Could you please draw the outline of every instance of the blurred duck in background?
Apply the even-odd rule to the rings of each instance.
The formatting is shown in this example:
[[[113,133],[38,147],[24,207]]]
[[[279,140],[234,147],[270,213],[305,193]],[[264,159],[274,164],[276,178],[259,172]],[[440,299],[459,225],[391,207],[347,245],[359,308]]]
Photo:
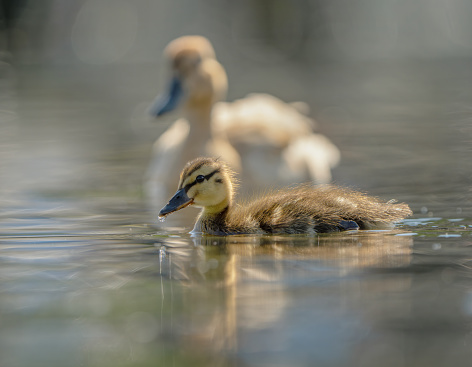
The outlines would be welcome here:
[[[339,163],[340,153],[336,146],[323,135],[314,133],[315,122],[307,116],[308,108],[303,102],[287,103],[267,94],[251,94],[244,98],[233,102],[220,102],[225,98],[227,90],[227,78],[224,68],[216,59],[213,47],[206,38],[199,36],[185,36],[173,40],[165,49],[164,54],[171,68],[171,77],[167,91],[156,99],[150,109],[152,115],[159,117],[177,108],[181,109],[183,117],[174,122],[159,138],[154,144],[151,161],[145,179],[145,190],[153,206],[163,201],[175,190],[175,181],[180,172],[180,168],[189,160],[197,156],[206,155],[221,157],[233,169],[238,172],[250,190],[310,181],[314,183],[328,183],[331,179],[331,168]]]

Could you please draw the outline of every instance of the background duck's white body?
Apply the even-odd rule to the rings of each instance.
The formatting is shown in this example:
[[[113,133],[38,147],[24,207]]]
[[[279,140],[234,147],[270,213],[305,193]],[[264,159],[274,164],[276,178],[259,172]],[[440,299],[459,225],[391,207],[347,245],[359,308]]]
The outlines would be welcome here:
[[[289,184],[311,181],[315,183],[327,183],[331,181],[331,169],[337,165],[340,159],[340,153],[338,149],[329,139],[322,135],[313,133],[316,123],[305,114],[307,108],[303,103],[286,103],[275,97],[267,94],[250,94],[244,98],[231,102],[219,102],[214,107],[212,117],[212,124],[213,136],[219,139],[227,141],[239,153],[243,180],[250,183],[251,188],[264,188],[269,185],[276,186],[285,186]]]

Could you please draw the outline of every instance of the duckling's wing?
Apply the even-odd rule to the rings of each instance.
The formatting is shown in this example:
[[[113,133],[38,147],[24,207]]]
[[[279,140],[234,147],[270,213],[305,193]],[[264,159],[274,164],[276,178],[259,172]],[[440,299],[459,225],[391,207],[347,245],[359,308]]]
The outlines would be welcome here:
[[[312,201],[317,203],[318,212],[321,213],[320,220],[325,217],[335,218],[338,217],[338,221],[353,221],[358,224],[360,229],[383,229],[392,228],[395,223],[412,214],[408,205],[403,203],[395,204],[391,202],[385,202],[379,199],[354,190],[332,186],[322,186],[313,191]],[[317,195],[318,199],[314,200]]]
[[[311,234],[315,233],[316,222],[306,201],[306,197],[299,195],[296,189],[287,189],[269,193],[249,202],[245,205],[241,205],[238,215],[234,216],[240,221],[244,221],[253,227],[258,227],[261,231],[266,233],[291,234]]]

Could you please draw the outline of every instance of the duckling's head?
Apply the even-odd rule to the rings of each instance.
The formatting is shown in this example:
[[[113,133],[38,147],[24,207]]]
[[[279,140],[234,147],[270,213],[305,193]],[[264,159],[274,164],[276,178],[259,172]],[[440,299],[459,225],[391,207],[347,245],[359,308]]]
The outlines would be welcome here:
[[[214,103],[225,98],[227,87],[227,79],[226,74],[223,68],[216,59],[214,50],[209,40],[201,36],[183,36],[172,41],[164,50],[164,55],[168,62],[171,70],[172,78],[169,84],[168,90],[162,95],[157,98],[150,110],[151,114],[156,116],[160,116],[182,105],[187,109],[204,109],[208,110]]]
[[[159,217],[164,217],[189,205],[193,205],[204,208],[206,214],[218,214],[227,208],[231,203],[233,194],[234,180],[234,173],[226,164],[218,159],[212,158],[198,158],[187,163],[181,173],[178,189],[167,205],[160,211]]]

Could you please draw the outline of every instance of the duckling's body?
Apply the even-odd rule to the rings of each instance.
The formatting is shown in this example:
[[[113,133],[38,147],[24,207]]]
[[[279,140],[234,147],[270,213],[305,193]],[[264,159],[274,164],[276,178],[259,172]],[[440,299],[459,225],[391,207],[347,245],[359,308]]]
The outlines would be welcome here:
[[[234,205],[232,201],[233,197],[234,175],[227,165],[217,159],[209,158],[197,158],[187,164],[181,174],[179,190],[158,215],[162,217],[189,205],[195,205],[203,208],[197,220],[194,231],[214,235],[245,234],[307,234],[331,232],[357,229],[392,228],[394,223],[410,215],[411,211],[407,204],[394,204],[390,202],[383,202],[376,198],[351,190],[329,185],[316,187],[303,185],[272,192],[247,202]]]

